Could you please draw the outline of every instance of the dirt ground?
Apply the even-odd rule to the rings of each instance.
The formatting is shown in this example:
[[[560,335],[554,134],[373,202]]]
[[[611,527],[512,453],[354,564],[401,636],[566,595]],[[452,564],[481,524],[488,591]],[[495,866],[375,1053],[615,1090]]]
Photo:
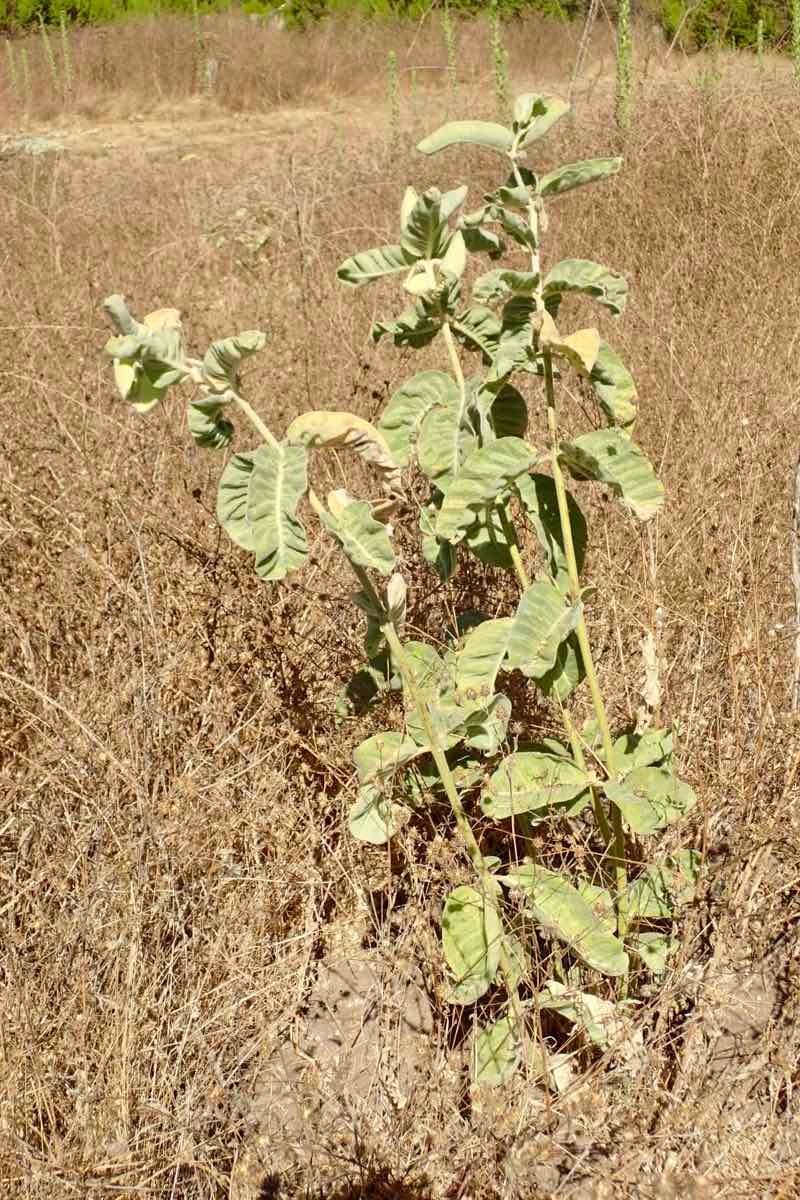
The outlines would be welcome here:
[[[701,892],[680,923],[683,948],[662,991],[644,998],[635,1018],[645,1046],[637,1071],[589,1056],[568,1092],[556,1098],[522,1076],[504,1093],[470,1095],[465,1065],[472,1015],[446,1006],[436,936],[443,892],[469,875],[444,816],[407,827],[388,850],[355,844],[345,822],[353,791],[352,748],[387,718],[335,717],[336,694],[363,655],[346,579],[321,535],[303,574],[279,589],[265,588],[217,527],[213,510],[221,459],[192,445],[179,403],[140,419],[117,401],[101,350],[108,333],[100,302],[120,290],[138,313],[174,304],[196,348],[224,333],[265,326],[270,344],[246,372],[246,394],[278,434],[299,410],[344,407],[373,418],[406,375],[436,360],[368,343],[369,321],[392,308],[388,291],[349,295],[335,281],[335,265],[354,250],[393,238],[403,186],[489,184],[492,164],[472,151],[421,161],[412,143],[440,120],[443,97],[430,89],[404,100],[400,150],[389,152],[383,102],[341,100],[237,115],[191,100],[99,122],[78,115],[9,129],[0,154],[0,398],[0,770],[0,974],[0,1178],[8,1198],[107,1197],[396,1197],[400,1200],[798,1197],[800,1142],[797,1119],[800,883],[800,741],[789,703],[795,632],[788,545],[800,405],[800,106],[782,65],[762,77],[728,60],[654,75],[642,90],[621,176],[558,207],[548,254],[597,257],[630,277],[631,307],[612,332],[643,396],[637,435],[659,467],[669,502],[656,526],[640,534],[602,496],[591,504],[592,638],[616,723],[635,711],[642,631],[659,630],[668,715],[678,728],[681,762],[701,801],[690,830],[664,834],[658,848],[702,847]],[[508,604],[505,579],[465,572],[444,588],[410,558],[411,628],[434,629],[451,611]],[[617,152],[608,79],[595,77],[547,149],[554,159]],[[518,718],[547,731],[554,716],[530,700]],[[491,103],[465,88],[464,111],[486,116]],[[52,141],[34,156],[16,141],[24,133]]]

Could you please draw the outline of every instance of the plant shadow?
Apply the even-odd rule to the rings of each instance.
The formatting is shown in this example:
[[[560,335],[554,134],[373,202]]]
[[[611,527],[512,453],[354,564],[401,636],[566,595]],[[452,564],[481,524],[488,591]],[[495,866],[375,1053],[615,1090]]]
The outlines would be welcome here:
[[[302,1193],[304,1200],[430,1200],[431,1192],[426,1183],[410,1183],[396,1178],[388,1168],[379,1168],[363,1175],[360,1179],[349,1182],[335,1188],[304,1189]],[[299,1200],[300,1192],[293,1186],[286,1187],[279,1174],[272,1173],[264,1177],[258,1195],[258,1200]]]

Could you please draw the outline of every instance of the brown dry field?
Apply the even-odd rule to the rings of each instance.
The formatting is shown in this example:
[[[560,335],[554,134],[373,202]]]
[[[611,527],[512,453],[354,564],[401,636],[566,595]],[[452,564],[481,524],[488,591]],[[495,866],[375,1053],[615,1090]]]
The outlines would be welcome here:
[[[628,275],[632,296],[626,315],[600,324],[635,372],[643,405],[637,436],[658,465],[669,499],[662,517],[642,533],[602,496],[590,502],[590,630],[614,720],[622,726],[636,709],[642,630],[659,628],[667,715],[680,726],[680,760],[701,801],[690,828],[664,834],[658,849],[696,843],[704,851],[701,892],[681,920],[682,951],[662,991],[640,1005],[647,1060],[637,1074],[588,1056],[568,1093],[556,1099],[523,1077],[499,1097],[469,1097],[464,1064],[472,1016],[445,1007],[436,939],[443,893],[469,875],[442,811],[402,831],[390,851],[356,845],[346,831],[354,745],[399,712],[335,721],[334,696],[361,659],[363,630],[348,605],[349,582],[324,538],[316,537],[310,567],[279,589],[263,587],[214,522],[220,458],[191,444],[179,401],[143,420],[118,402],[101,349],[108,334],[101,299],[122,290],[137,313],[177,305],[194,348],[219,335],[262,325],[271,341],[246,372],[246,394],[278,434],[295,412],[327,406],[374,417],[405,376],[441,360],[368,343],[370,319],[393,311],[389,288],[349,294],[336,283],[335,266],[356,249],[393,239],[402,187],[470,183],[473,196],[494,178],[487,156],[467,151],[422,161],[412,146],[446,114],[442,48],[436,30],[331,28],[295,37],[228,19],[206,25],[221,60],[217,101],[193,97],[191,26],[172,21],[75,35],[75,93],[66,108],[53,95],[39,42],[30,41],[34,89],[24,114],[5,81],[0,108],[4,129],[51,134],[65,145],[63,155],[0,157],[0,396],[0,620],[0,1178],[3,1197],[442,1199],[800,1197],[800,1137],[797,1130],[800,850],[799,727],[790,710],[795,621],[788,543],[800,404],[800,99],[785,62],[678,57],[643,32],[636,120],[620,177],[555,204],[547,256],[593,256]],[[429,1013],[403,1094],[380,1075],[317,1100],[310,1063],[297,1101],[263,1082],[277,1048],[300,1045],[323,979],[341,958],[372,963],[379,983],[371,1002],[391,1005],[391,976],[412,966]],[[614,152],[608,30],[601,29],[576,96],[576,121],[560,123],[545,147],[549,161]],[[437,586],[408,552],[412,629],[434,636],[454,610],[506,611],[512,592],[500,574],[462,571],[448,587]],[[514,90],[566,86],[578,31],[536,23],[509,37]],[[462,114],[492,115],[486,31],[463,30]],[[389,153],[382,67],[389,45],[398,45],[403,91],[401,149]],[[554,717],[523,692],[520,726],[547,729]]]

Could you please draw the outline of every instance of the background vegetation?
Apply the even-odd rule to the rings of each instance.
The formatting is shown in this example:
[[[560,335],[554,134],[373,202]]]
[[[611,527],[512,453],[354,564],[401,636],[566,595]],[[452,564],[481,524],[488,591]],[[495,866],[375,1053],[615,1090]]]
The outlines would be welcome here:
[[[13,31],[42,20],[56,24],[63,18],[70,22],[91,23],[107,22],[127,16],[198,12],[202,14],[227,12],[235,8],[264,18],[275,17],[288,27],[301,27],[329,16],[421,21],[444,6],[443,0],[341,0],[241,0],[241,5],[229,0],[0,0],[0,28]],[[642,0],[633,13],[657,23],[670,40],[677,36],[686,47],[700,47],[711,43],[755,47],[758,21],[762,20],[765,41],[783,43],[790,23],[788,0]],[[587,9],[587,0],[495,0],[492,6],[481,0],[449,0],[450,13],[466,18],[484,15],[494,6],[505,21],[533,14],[567,20],[581,18]]]

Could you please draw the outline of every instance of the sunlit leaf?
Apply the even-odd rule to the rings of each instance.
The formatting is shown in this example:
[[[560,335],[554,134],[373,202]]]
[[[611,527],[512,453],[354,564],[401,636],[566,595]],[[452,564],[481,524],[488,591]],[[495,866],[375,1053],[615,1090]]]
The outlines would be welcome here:
[[[481,797],[481,809],[487,817],[498,821],[522,814],[561,807],[575,800],[585,792],[591,778],[570,759],[555,755],[536,751],[519,751],[508,756],[493,773]]]
[[[445,959],[453,977],[454,990],[448,997],[452,1002],[462,1004],[472,1003],[487,991],[493,982],[499,962],[502,936],[502,924],[496,895],[484,894],[471,886],[460,886],[450,893],[445,902],[442,917],[442,942]]]
[[[357,800],[351,805],[348,816],[348,824],[350,832],[357,840],[374,845],[382,845],[389,841],[411,817],[411,811],[403,805],[393,802],[382,794],[372,783],[360,787]]]
[[[338,267],[337,276],[346,285],[357,288],[380,278],[400,273],[408,270],[411,260],[399,245],[386,245],[362,252],[347,259]]]
[[[585,294],[592,297],[613,313],[618,314],[624,310],[629,287],[623,276],[595,262],[588,260],[568,259],[557,263],[546,275],[543,286],[543,295],[548,309],[555,317],[564,295],[571,292]]]
[[[447,123],[425,138],[417,144],[417,150],[424,154],[430,155],[454,145],[468,144],[488,148],[504,154],[508,153],[513,144],[513,137],[510,131],[497,123],[465,120]]]
[[[581,603],[567,604],[562,593],[545,578],[534,582],[521,596],[513,622],[508,645],[508,669],[519,669],[529,678],[539,678],[555,668],[559,648],[576,626],[581,616],[582,608]]]
[[[438,536],[454,543],[462,540],[469,526],[475,521],[478,510],[501,497],[516,477],[529,470],[536,463],[537,453],[522,439],[505,437],[472,452],[462,465],[458,474],[446,489],[437,521],[436,530]]]
[[[599,405],[612,424],[628,429],[632,427],[637,415],[637,391],[633,378],[618,355],[608,345],[605,341],[601,341],[598,353],[589,376],[589,381],[593,389]]]
[[[623,160],[619,157],[584,160],[566,164],[540,177],[537,191],[543,196],[560,194],[617,173],[621,168]]]
[[[251,547],[254,552],[256,573],[263,579],[275,581],[285,578],[288,573],[302,565],[309,552],[306,533],[296,514],[297,505],[307,489],[306,452],[303,447],[264,444],[255,453],[247,498],[246,520],[251,532]]]
[[[202,368],[204,382],[214,393],[238,388],[238,371],[243,359],[262,349],[266,343],[266,334],[256,330],[248,330],[234,336],[212,342],[203,359]]]
[[[590,432],[560,444],[560,456],[575,477],[593,479],[607,484],[622,500],[623,505],[643,521],[652,518],[663,505],[664,490],[649,461],[624,430],[615,427]]]
[[[248,490],[253,471],[255,451],[246,451],[233,456],[225,468],[219,482],[217,500],[217,517],[220,524],[235,543],[249,552],[254,550],[252,531],[247,519]]]
[[[366,501],[356,501],[345,506],[337,516],[320,513],[321,519],[327,528],[338,540],[348,558],[357,565],[387,576],[395,569],[396,560],[386,525],[373,517],[371,505]]]
[[[474,1039],[472,1050],[471,1075],[474,1086],[498,1087],[511,1077],[519,1064],[521,1051],[521,1042],[513,1018],[507,1015],[494,1023],[481,1029]]]

